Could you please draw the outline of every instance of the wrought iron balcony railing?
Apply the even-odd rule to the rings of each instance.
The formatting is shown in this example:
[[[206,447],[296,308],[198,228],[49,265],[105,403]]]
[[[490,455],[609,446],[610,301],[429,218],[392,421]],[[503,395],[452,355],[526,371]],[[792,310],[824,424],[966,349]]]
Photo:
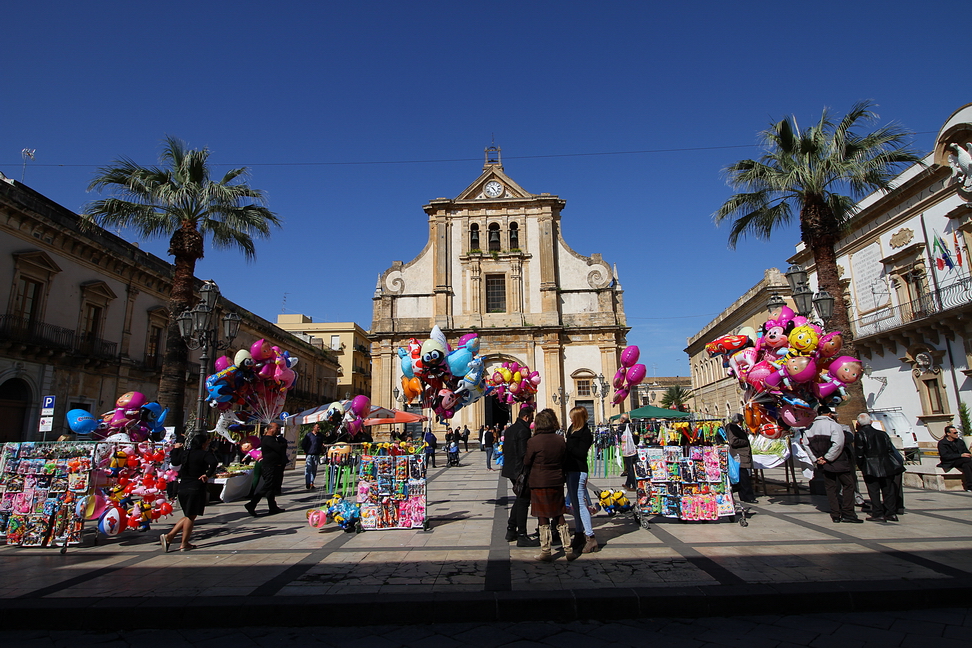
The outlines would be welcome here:
[[[8,314],[0,316],[0,336],[4,339],[77,353],[100,358],[113,358],[117,356],[117,343],[78,333],[73,330],[41,322],[34,321],[28,318]]]
[[[855,339],[889,331],[972,303],[972,277],[966,277],[936,291],[932,291],[913,300],[902,304],[889,306],[868,314],[852,322]]]

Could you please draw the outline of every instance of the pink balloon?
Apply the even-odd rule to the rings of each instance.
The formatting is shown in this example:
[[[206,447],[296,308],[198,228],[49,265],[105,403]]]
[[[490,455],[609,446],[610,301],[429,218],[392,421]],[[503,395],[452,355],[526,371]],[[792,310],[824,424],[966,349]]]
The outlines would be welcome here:
[[[535,371],[529,375],[529,381],[532,385],[536,386],[541,383],[541,377],[539,372]]]
[[[644,379],[646,374],[646,367],[642,364],[636,364],[629,368],[626,374],[626,378],[628,382],[628,387],[630,388],[641,383]]]
[[[612,400],[612,405],[617,405],[621,403],[629,394],[629,390],[625,388],[622,388],[617,390]]]
[[[214,373],[217,373],[229,367],[232,363],[231,359],[224,355],[216,359],[214,363]]]
[[[458,347],[461,348],[465,346],[467,342],[478,337],[478,334],[474,333],[467,333],[460,338],[458,342]]]
[[[626,373],[626,369],[622,367],[616,373],[613,381],[613,385],[615,389],[620,389],[624,386]]]
[[[264,339],[259,339],[250,346],[250,353],[254,361],[258,362],[267,360],[273,357],[272,345]]]
[[[504,379],[502,374],[497,371],[498,372],[494,372],[493,377],[493,382],[498,385],[502,385],[504,383]]]
[[[351,402],[351,410],[360,417],[366,416],[370,411],[371,406],[370,397],[363,395],[356,395]]]
[[[638,346],[632,345],[627,347],[622,351],[620,360],[623,367],[628,368],[635,364],[638,360],[640,356],[640,350]]]

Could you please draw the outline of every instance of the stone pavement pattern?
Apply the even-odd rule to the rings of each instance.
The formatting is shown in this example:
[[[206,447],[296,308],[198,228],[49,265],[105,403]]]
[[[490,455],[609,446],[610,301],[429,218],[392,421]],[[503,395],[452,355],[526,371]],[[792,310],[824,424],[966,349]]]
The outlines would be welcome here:
[[[277,648],[284,645],[380,648],[449,648],[467,646],[490,648],[582,648],[664,646],[680,648],[711,648],[733,646],[748,648],[791,648],[796,646],[818,648],[911,648],[967,645],[972,634],[972,611],[968,608],[942,608],[898,613],[830,613],[799,615],[771,615],[693,619],[644,619],[603,622],[598,621],[497,623],[450,623],[402,626],[322,627],[290,628],[250,627],[233,629],[137,630],[126,632],[30,631],[0,632],[0,645],[35,648],[83,648],[89,646],[108,648],[170,648],[184,645],[211,648]],[[377,616],[375,610],[362,616]]]
[[[823,497],[781,495],[766,497],[753,506],[748,528],[731,522],[685,523],[656,517],[646,531],[629,516],[595,516],[595,531],[603,550],[569,563],[561,557],[551,565],[534,562],[535,549],[518,548],[503,541],[510,493],[507,480],[485,469],[482,452],[463,453],[461,466],[431,469],[428,490],[432,531],[396,530],[348,534],[332,524],[319,531],[307,526],[304,512],[323,497],[303,490],[301,470],[289,472],[280,504],[288,509],[283,515],[250,517],[239,502],[210,506],[197,527],[197,551],[162,553],[157,540],[161,524],[150,534],[128,533],[59,554],[56,550],[0,547],[0,573],[16,576],[0,579],[0,618],[22,618],[26,628],[30,614],[60,607],[163,605],[170,608],[212,605],[238,609],[241,604],[257,606],[269,599],[288,606],[291,599],[325,606],[380,594],[406,601],[440,601],[457,606],[462,600],[481,609],[476,621],[525,620],[517,615],[532,609],[538,619],[556,619],[561,605],[571,607],[574,618],[584,618],[589,600],[638,608],[632,617],[654,616],[657,603],[675,595],[693,603],[689,616],[740,614],[739,601],[829,591],[830,609],[879,609],[908,607],[892,594],[927,607],[967,590],[972,566],[972,513],[969,494],[907,490],[907,512],[898,523],[832,524]],[[452,609],[436,605],[436,611],[414,617],[415,622],[452,620],[436,617]],[[593,478],[594,487],[620,486],[620,478]],[[875,601],[872,591],[885,592],[885,602]],[[205,628],[202,618],[184,623]],[[734,610],[723,606],[730,599],[738,602]]]

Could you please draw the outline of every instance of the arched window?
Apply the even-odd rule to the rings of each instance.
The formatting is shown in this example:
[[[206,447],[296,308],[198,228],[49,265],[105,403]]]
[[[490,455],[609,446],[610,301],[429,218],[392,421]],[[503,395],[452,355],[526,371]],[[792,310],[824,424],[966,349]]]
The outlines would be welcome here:
[[[515,221],[509,224],[509,246],[511,250],[519,249],[518,232],[518,225]]]
[[[491,252],[497,252],[501,251],[500,231],[500,227],[498,223],[490,223],[488,230],[488,250]]]
[[[470,250],[481,250],[480,243],[479,228],[478,224],[473,223],[470,227],[470,237],[469,246]]]

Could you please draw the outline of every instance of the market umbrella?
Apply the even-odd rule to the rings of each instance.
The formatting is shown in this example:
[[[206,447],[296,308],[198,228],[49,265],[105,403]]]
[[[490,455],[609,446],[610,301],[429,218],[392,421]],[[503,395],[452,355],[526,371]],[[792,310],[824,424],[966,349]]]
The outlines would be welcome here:
[[[647,419],[656,418],[665,419],[690,418],[693,414],[676,410],[666,409],[650,405],[646,405],[638,408],[627,413],[630,419]],[[619,414],[611,417],[611,420],[617,420],[621,415]]]
[[[327,411],[330,407],[330,403],[306,410],[291,416],[286,419],[287,425],[299,425],[318,422],[325,420]]]
[[[364,425],[369,426],[385,424],[408,423],[427,421],[428,417],[414,413],[398,410],[375,406],[373,406],[367,417],[363,420]]]

